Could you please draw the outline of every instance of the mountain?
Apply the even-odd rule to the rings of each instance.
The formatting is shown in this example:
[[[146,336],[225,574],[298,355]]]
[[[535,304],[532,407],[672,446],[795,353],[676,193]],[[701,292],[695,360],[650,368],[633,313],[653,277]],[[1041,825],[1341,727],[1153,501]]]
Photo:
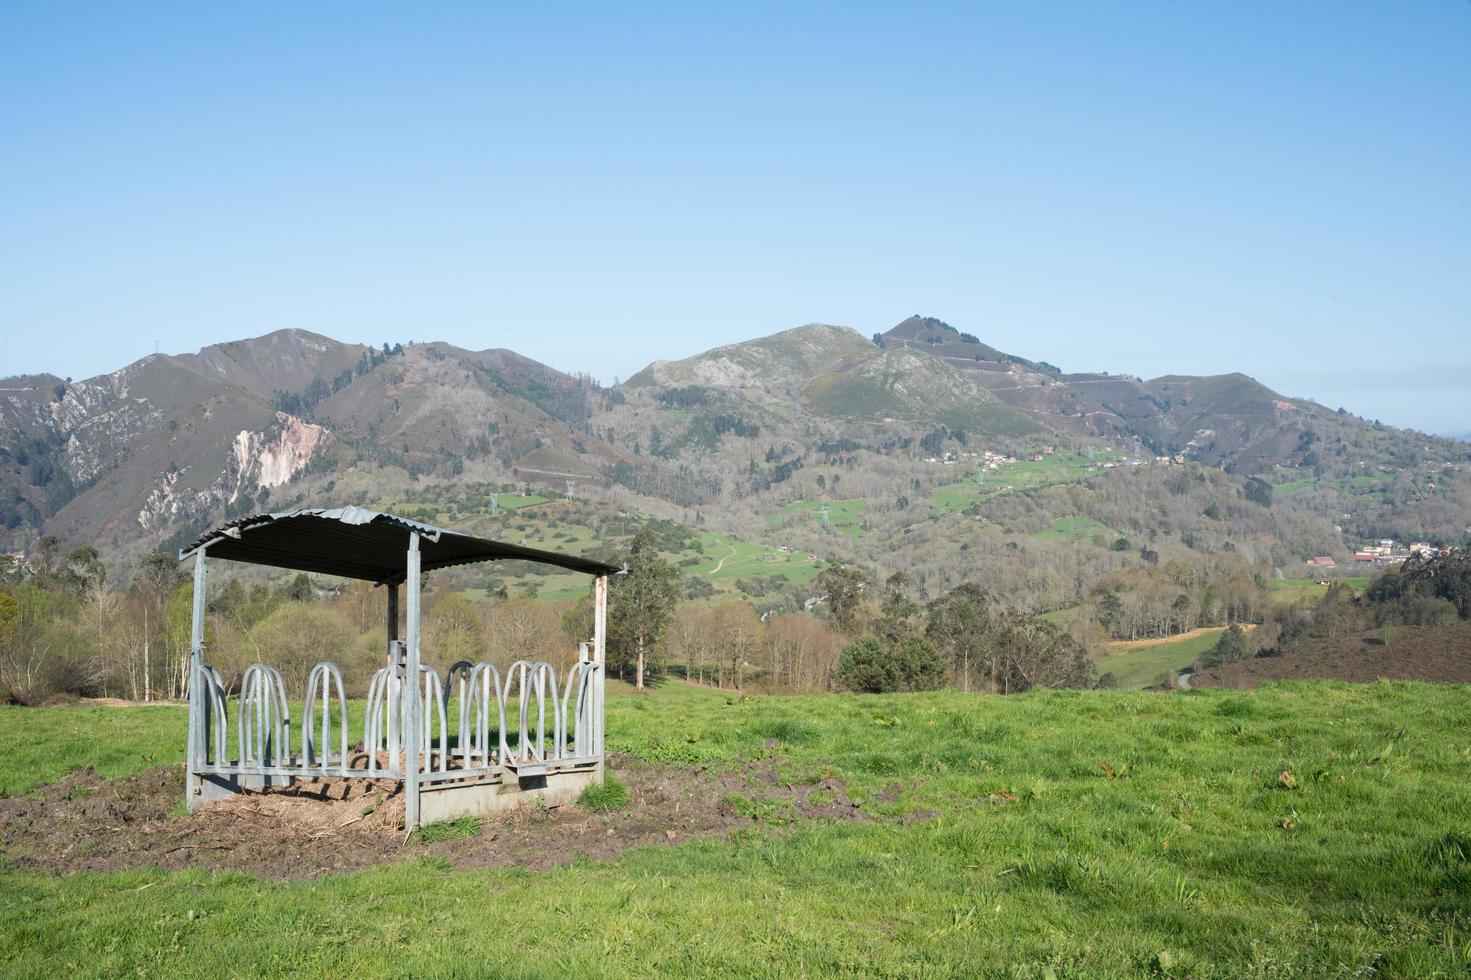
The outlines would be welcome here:
[[[567,465],[572,426],[586,422],[593,386],[507,351],[466,352],[440,343],[381,349],[344,344],[305,331],[280,331],[262,337],[207,347],[195,355],[149,356],[114,373],[70,384],[48,375],[0,381],[0,524],[11,548],[23,547],[44,529],[69,543],[90,542],[108,551],[133,552],[182,536],[217,517],[270,508],[282,489],[309,472],[368,475],[388,470],[390,487],[425,472],[458,473],[465,460],[497,454],[509,464],[535,453],[551,467]]]
[[[1048,427],[1000,403],[982,384],[940,358],[909,349],[879,347],[850,328],[811,323],[764,338],[723,347],[677,362],[656,362],[627,381],[627,387],[686,387],[715,389],[740,395],[758,405],[773,406],[826,418],[873,422],[889,420],[942,423],[952,428],[987,435],[1021,436],[1048,432]]]
[[[1325,436],[1341,445],[1351,430],[1363,430],[1363,420],[1335,413],[1312,402],[1283,396],[1241,373],[1199,377],[1172,375],[1149,380],[1114,374],[1086,373],[1066,374],[1050,364],[1005,353],[937,319],[914,315],[875,339],[887,349],[920,350],[970,375],[1003,403],[1067,435],[1136,441],[1153,454],[1179,455],[1248,474],[1277,466],[1301,464],[1313,445]]]
[[[628,387],[655,386],[700,386],[734,390],[749,389],[771,395],[794,396],[805,386],[810,378],[847,359],[862,357],[872,351],[873,345],[851,328],[814,323],[783,331],[769,336],[720,347],[680,361],[656,361],[626,381]]]
[[[47,374],[0,380],[0,541],[10,551],[27,551],[44,532],[68,546],[91,543],[122,569],[145,550],[177,543],[227,516],[323,501],[384,505],[423,498],[428,488],[474,487],[477,501],[501,487],[534,485],[551,494],[591,494],[608,509],[594,524],[631,511],[755,538],[780,534],[839,556],[919,563],[961,560],[934,542],[958,548],[981,534],[1089,512],[1115,536],[1149,527],[1155,480],[1125,491],[1108,469],[1122,464],[1191,465],[1200,491],[1180,492],[1180,501],[1228,518],[1178,517],[1183,550],[1243,547],[1248,533],[1273,554],[1346,547],[1350,535],[1459,535],[1470,522],[1465,444],[1389,428],[1275,392],[1244,375],[1137,377],[1099,373],[1065,373],[1048,362],[1008,354],[935,318],[914,316],[872,339],[840,325],[810,324],[674,361],[656,361],[615,389],[561,372],[500,347],[474,352],[443,343],[368,347],[293,329],[205,348],[194,355],[150,356],[112,373],[72,384]],[[1267,524],[1223,506],[1255,473],[1277,487],[1286,510]],[[843,501],[854,521],[837,539],[810,536],[810,501]],[[976,476],[981,461],[1045,459],[1025,484]],[[1128,513],[1092,506],[1090,494],[1120,495]]]
[[[284,485],[334,443],[326,429],[279,410],[272,400],[274,390],[333,373],[366,350],[311,335],[283,332],[249,341],[215,346],[183,357],[152,355],[113,373],[71,384],[49,377],[0,381],[0,519],[15,545],[42,528],[60,528],[68,540],[108,544],[161,533],[198,513],[211,512],[238,499],[242,492]]]

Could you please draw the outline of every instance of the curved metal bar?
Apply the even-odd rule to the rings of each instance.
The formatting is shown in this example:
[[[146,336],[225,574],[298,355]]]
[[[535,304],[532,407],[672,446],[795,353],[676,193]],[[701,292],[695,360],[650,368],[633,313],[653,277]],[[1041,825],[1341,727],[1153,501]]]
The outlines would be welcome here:
[[[510,753],[506,737],[506,715],[504,693],[501,676],[494,664],[482,661],[473,668],[470,678],[470,688],[473,712],[472,725],[473,741],[473,751],[481,757],[485,765],[504,764]],[[493,757],[489,739],[490,703],[493,694],[498,716],[498,751]],[[466,736],[462,727],[462,739]]]
[[[565,756],[568,731],[566,725],[567,709],[573,684],[578,669],[575,664],[568,668],[564,682],[559,689],[553,674],[553,706],[557,723],[555,727],[554,758],[560,759]],[[573,728],[575,732],[575,719]]]
[[[203,670],[206,683],[208,717],[213,723],[213,732],[206,726],[207,739],[205,756],[201,761],[216,765],[228,763],[227,744],[228,721],[226,696],[220,674],[214,668],[204,665]]]
[[[421,703],[426,706],[433,705],[435,712],[423,710],[420,758],[417,763],[421,771],[431,771],[434,767],[434,752],[431,737],[433,720],[437,713],[440,734],[439,771],[447,771],[448,753],[448,731],[446,719],[446,703],[443,684],[437,671],[429,665],[419,664],[419,671],[423,685],[423,699]]]
[[[283,761],[290,765],[290,720],[282,676],[276,668],[261,662],[246,667],[241,680],[241,703],[238,721],[239,761],[243,764],[265,765]]]
[[[339,746],[338,763],[345,767],[347,763],[348,716],[344,682],[341,671],[335,663],[323,660],[313,667],[308,678],[304,700],[302,723],[302,765],[330,765],[332,757],[331,720],[331,701],[334,683],[339,707],[338,738]],[[318,745],[314,739],[314,717],[319,693],[322,713],[320,724],[320,745],[321,759],[317,760]]]
[[[529,661],[519,660],[511,665],[506,675],[503,699],[508,707],[511,699],[510,694],[513,682],[516,686],[518,712],[517,743],[514,751],[509,754],[510,759],[517,762],[526,761],[530,755],[528,743],[529,739],[528,725],[530,676],[533,664]]]
[[[378,752],[383,743],[384,735],[384,715],[388,709],[387,700],[389,668],[377,669],[372,675],[367,695],[365,709],[363,746],[367,756],[367,768],[370,773],[375,774],[379,773]]]
[[[573,741],[573,756],[585,756],[586,745],[592,729],[592,701],[591,692],[593,676],[599,668],[598,664],[588,661],[580,661],[569,667],[560,712],[564,718],[570,702],[573,707],[571,736]],[[558,758],[567,758],[567,734],[565,730],[559,746]],[[571,700],[574,682],[576,686],[576,700]]]
[[[509,703],[512,681],[516,682],[519,712],[518,741],[513,758],[519,762],[547,762],[546,702],[548,679],[552,688],[553,708],[553,753],[563,724],[557,716],[557,684],[555,668],[548,662],[519,660],[513,663],[507,674],[503,699]],[[537,703],[536,739],[531,738],[530,711],[533,692]]]
[[[452,691],[456,700],[457,736],[462,769],[471,765],[471,752],[469,728],[470,700],[470,688],[474,667],[470,662],[462,660],[451,665],[446,674],[445,685],[445,699],[447,707]],[[448,743],[442,742],[441,753],[447,755],[448,751]]]

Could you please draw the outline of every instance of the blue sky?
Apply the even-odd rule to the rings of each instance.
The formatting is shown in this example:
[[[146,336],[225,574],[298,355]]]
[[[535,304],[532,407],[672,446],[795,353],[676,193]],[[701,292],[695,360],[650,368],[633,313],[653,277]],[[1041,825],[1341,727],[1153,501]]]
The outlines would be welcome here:
[[[1466,0],[1298,3],[722,4],[30,4],[9,0],[0,22],[0,374],[47,370],[80,378],[115,368],[155,349],[174,352],[290,326],[361,341],[444,339],[470,348],[503,347],[611,382],[646,364],[815,320],[875,332],[915,312],[938,316],[1002,349],[1075,369],[1143,374],[1245,371],[1282,391],[1434,432],[1471,429],[1471,6]]]

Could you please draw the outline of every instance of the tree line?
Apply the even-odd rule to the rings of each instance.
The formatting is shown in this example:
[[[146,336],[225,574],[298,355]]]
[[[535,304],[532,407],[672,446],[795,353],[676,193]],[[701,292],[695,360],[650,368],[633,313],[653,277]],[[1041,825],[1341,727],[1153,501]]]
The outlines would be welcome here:
[[[1085,645],[1065,630],[1019,611],[971,582],[925,602],[907,576],[895,573],[877,587],[863,569],[833,564],[819,574],[813,610],[760,614],[750,603],[735,601],[712,605],[684,602],[679,570],[661,554],[659,535],[646,528],[633,537],[622,557],[629,571],[611,579],[607,669],[642,689],[652,678],[672,677],[721,688],[778,691],[921,691],[952,684],[963,690],[1009,693],[1040,687],[1087,687],[1098,683]],[[109,588],[103,563],[89,546],[61,554],[48,538],[28,565],[11,564],[0,584],[0,699],[37,704],[52,695],[122,697],[140,701],[181,698],[187,695],[192,582],[171,554],[145,555],[125,589]],[[301,687],[315,662],[331,659],[342,668],[350,693],[362,693],[385,656],[383,594],[366,583],[328,584],[301,573],[263,582],[258,572],[220,577],[206,601],[207,659],[231,688],[252,662],[272,663],[292,687]],[[564,668],[592,635],[591,598],[558,603],[492,592],[485,601],[473,601],[443,576],[430,576],[424,603],[424,660],[442,669],[456,661],[542,659]]]

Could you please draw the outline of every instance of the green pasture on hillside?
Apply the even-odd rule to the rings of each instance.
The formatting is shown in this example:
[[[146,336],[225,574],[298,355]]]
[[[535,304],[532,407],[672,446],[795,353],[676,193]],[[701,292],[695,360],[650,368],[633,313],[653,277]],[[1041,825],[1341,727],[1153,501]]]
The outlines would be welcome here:
[[[1084,454],[1056,453],[1046,456],[1042,460],[1020,459],[1014,463],[1005,463],[985,473],[983,481],[977,482],[973,464],[966,479],[936,488],[930,495],[931,506],[947,513],[960,511],[989,495],[999,492],[1032,489],[1078,481],[1086,477],[1115,455],[1101,450],[1093,458]]]
[[[1275,485],[1273,489],[1274,494],[1288,495],[1310,487],[1317,486],[1317,477],[1305,477]]]
[[[1242,693],[1043,692],[1002,698],[945,692],[886,696],[749,697],[668,683],[642,698],[617,690],[609,703],[609,748],[668,766],[740,771],[752,763],[788,783],[838,779],[867,819],[827,822],[773,806],[749,808],[753,819],[726,837],[633,850],[606,862],[573,859],[557,871],[455,870],[405,847],[401,861],[371,870],[292,883],[234,873],[138,871],[54,876],[0,869],[0,970],[11,976],[392,975],[620,976],[713,974],[776,977],[839,974],[903,976],[1463,976],[1471,962],[1471,704],[1462,688],[1408,683],[1293,683]],[[178,708],[0,708],[0,781],[14,793],[88,762],[112,776],[180,759],[185,718]],[[62,744],[60,753],[23,748],[36,741]],[[101,731],[86,733],[97,712],[107,715]]]
[[[1268,584],[1269,590],[1276,601],[1289,603],[1314,604],[1327,592],[1328,586],[1320,585],[1318,579],[1283,578],[1270,580]],[[1370,577],[1343,577],[1326,580],[1351,590],[1355,593],[1362,593],[1371,581]]]
[[[776,527],[798,516],[822,528],[821,510],[825,506],[829,508],[827,527],[831,532],[845,534],[856,543],[866,533],[862,523],[867,501],[861,499],[824,501],[820,500],[802,500],[784,506],[766,516],[767,525]]]
[[[1121,650],[1111,643],[1107,654],[1097,661],[1098,673],[1112,673],[1122,689],[1138,689],[1154,685],[1161,675],[1167,673],[1172,679],[1181,671],[1193,664],[1199,656],[1215,646],[1224,627],[1206,628],[1196,634],[1153,645]]]
[[[807,552],[785,552],[773,544],[757,544],[707,530],[696,538],[700,545],[667,556],[679,569],[681,577],[698,578],[715,586],[715,600],[741,596],[736,587],[737,581],[759,578],[776,578],[784,583],[805,583],[817,575],[822,563],[809,560]],[[562,522],[555,526],[529,515],[506,515],[500,527],[499,536],[514,543],[578,555],[594,555],[602,543],[590,527]],[[496,570],[505,576],[505,585],[513,594],[534,588],[536,596],[554,602],[586,596],[588,588],[587,576],[573,572],[506,574],[517,570],[514,564]],[[467,592],[476,599],[487,600],[490,595],[485,589],[472,589]]]
[[[1054,519],[1048,528],[1032,536],[1038,540],[1054,540],[1070,542],[1090,541],[1101,544],[1111,542],[1118,535],[1101,522],[1087,516],[1073,516]]]
[[[781,552],[780,547],[754,543],[707,531],[700,539],[703,550],[700,565],[680,568],[683,574],[706,578],[715,584],[732,585],[736,580],[775,577],[788,582],[809,582],[820,570],[820,564],[809,559],[806,551]]]
[[[465,530],[467,521],[478,521],[493,517],[494,513],[510,512],[547,503],[555,498],[532,492],[522,496],[518,490],[504,490],[497,493],[496,512],[492,511],[488,492],[478,491],[466,494],[464,499],[402,501],[398,500],[384,500],[375,502],[372,506],[378,509],[456,530]]]

